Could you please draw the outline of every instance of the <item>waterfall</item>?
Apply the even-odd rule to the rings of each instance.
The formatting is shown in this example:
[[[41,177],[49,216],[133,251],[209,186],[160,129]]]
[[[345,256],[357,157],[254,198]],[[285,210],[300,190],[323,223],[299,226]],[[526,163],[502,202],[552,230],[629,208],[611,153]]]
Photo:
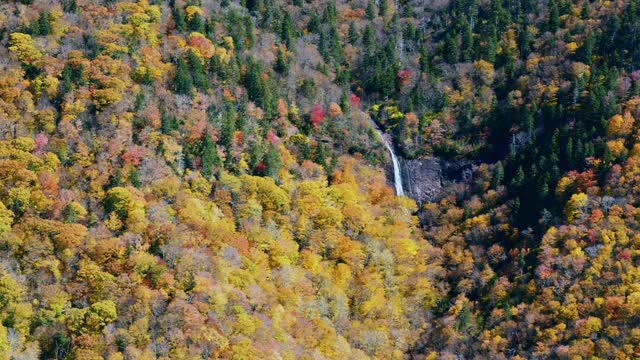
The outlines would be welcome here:
[[[391,156],[393,166],[394,180],[394,184],[397,196],[405,196],[403,188],[401,172],[400,165],[397,157],[393,149],[391,142],[386,139],[383,134],[381,130],[376,127],[376,129],[382,140],[389,152]]]

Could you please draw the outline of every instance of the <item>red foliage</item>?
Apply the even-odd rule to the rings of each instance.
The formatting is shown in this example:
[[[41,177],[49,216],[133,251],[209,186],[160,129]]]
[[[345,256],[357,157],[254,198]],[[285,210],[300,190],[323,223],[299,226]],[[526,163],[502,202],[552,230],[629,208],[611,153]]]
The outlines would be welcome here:
[[[400,69],[402,70],[398,70],[397,74],[398,80],[401,85],[405,84],[411,76],[412,73],[410,69]]]
[[[351,102],[354,107],[359,108],[361,104],[361,98],[354,94],[351,94],[349,97],[350,102]]]
[[[255,171],[258,175],[262,175],[265,171],[266,170],[266,166],[263,162],[259,162],[256,166]]]
[[[47,135],[40,133],[35,136],[35,146],[34,153],[37,154],[42,154],[49,141]]]
[[[629,250],[630,249],[625,249],[621,251],[616,255],[616,259],[620,260],[621,261],[627,261],[631,260],[631,254]]]
[[[267,141],[273,145],[275,146],[279,144],[280,143],[280,139],[279,138],[273,129],[271,129],[267,134]]]
[[[590,187],[597,185],[594,172],[592,169],[579,173],[576,171],[571,171],[567,174],[569,178],[575,179],[575,184],[577,191],[584,192]]]
[[[126,152],[121,156],[123,161],[127,164],[132,164],[130,165],[138,166],[140,163],[141,159],[144,155],[144,152],[142,147],[138,146],[132,146],[130,150]]]
[[[315,129],[318,127],[322,121],[325,115],[325,111],[322,106],[318,104],[314,104],[311,108],[309,113],[310,115],[310,121]]]
[[[243,146],[244,142],[244,135],[242,132],[238,131],[239,132],[234,133],[234,144],[238,146]]]
[[[201,119],[195,124],[191,130],[191,135],[190,133],[189,140],[192,141],[196,141],[202,139],[202,137],[206,128],[207,122],[203,119]]]

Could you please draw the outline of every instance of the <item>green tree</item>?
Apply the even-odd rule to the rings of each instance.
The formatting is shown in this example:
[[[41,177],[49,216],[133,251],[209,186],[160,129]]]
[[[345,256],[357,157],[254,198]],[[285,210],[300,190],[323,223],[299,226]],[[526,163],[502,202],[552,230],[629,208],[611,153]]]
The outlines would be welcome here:
[[[192,95],[193,81],[191,76],[187,62],[181,57],[177,61],[176,67],[176,71],[174,79],[174,91],[179,94],[188,95]]]
[[[549,13],[548,17],[547,30],[552,33],[555,33],[558,29],[560,24],[559,13],[558,5],[556,0],[549,0],[548,5],[548,11]]]
[[[187,61],[190,67],[190,73],[193,80],[193,85],[199,89],[204,90],[208,89],[210,86],[202,60],[191,48],[187,53]]]
[[[275,68],[276,71],[282,74],[286,74],[288,72],[289,68],[289,58],[286,53],[286,51],[281,48],[278,48],[276,63]]]
[[[203,33],[204,31],[204,22],[201,15],[197,12],[195,12],[191,17],[191,18],[188,23],[188,27],[189,31]]]
[[[376,15],[376,9],[375,4],[373,0],[369,0],[366,10],[367,19],[371,20],[375,19]]]
[[[216,147],[214,141],[209,133],[205,133],[203,137],[202,148],[202,173],[206,178],[210,178],[213,174],[213,168],[221,165],[221,161],[218,155]]]
[[[473,60],[474,56],[474,40],[472,31],[469,22],[465,19],[463,22],[463,26],[461,48],[462,49],[461,54],[461,60],[464,62],[468,62]]]
[[[281,25],[280,32],[280,36],[284,44],[286,45],[288,49],[292,49],[295,35],[295,30],[293,20],[289,12],[288,11],[285,15]]]
[[[454,64],[457,63],[458,57],[458,48],[456,40],[457,36],[454,34],[447,34],[444,41],[443,50],[443,57],[445,61],[450,64]]]

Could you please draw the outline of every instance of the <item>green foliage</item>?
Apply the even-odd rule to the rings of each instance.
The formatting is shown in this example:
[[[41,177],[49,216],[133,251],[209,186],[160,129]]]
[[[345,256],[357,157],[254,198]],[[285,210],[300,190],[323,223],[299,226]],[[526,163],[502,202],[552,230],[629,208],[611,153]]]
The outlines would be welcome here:
[[[179,94],[186,95],[192,95],[193,91],[193,79],[191,74],[187,62],[182,58],[178,58],[176,66],[176,70],[174,80],[174,91]]]

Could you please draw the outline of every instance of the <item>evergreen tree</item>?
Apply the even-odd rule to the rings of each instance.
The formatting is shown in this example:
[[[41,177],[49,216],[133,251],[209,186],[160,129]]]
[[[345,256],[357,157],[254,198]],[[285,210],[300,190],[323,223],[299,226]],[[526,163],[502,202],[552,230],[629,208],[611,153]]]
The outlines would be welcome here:
[[[173,8],[172,15],[175,25],[177,31],[182,32],[186,31],[187,27],[187,25],[185,19],[185,15],[181,10],[177,8]]]
[[[354,44],[358,41],[359,37],[359,34],[355,24],[356,23],[352,21],[349,26],[349,29],[348,36],[350,44]]]
[[[178,130],[179,126],[179,124],[175,116],[167,114],[165,110],[162,107],[161,112],[161,132],[164,134],[170,134],[174,131]]]
[[[450,64],[454,64],[457,63],[458,57],[458,48],[456,42],[456,38],[455,34],[448,34],[445,38],[443,49],[443,57],[445,61]]]
[[[203,135],[202,148],[202,173],[206,178],[210,178],[213,174],[213,168],[221,165],[220,161],[215,144],[210,134],[207,132]]]
[[[282,161],[279,154],[278,150],[275,146],[271,145],[264,156],[263,162],[265,166],[265,175],[275,178],[277,177],[282,167]]]
[[[275,68],[276,71],[282,74],[286,74],[288,72],[289,68],[289,59],[285,52],[282,48],[278,48],[277,57]]]
[[[189,67],[184,59],[180,57],[177,62],[176,67],[176,71],[174,79],[174,91],[179,94],[188,95],[192,95],[193,80],[189,71]]]
[[[493,64],[496,60],[498,43],[497,30],[494,25],[490,25],[489,32],[484,44],[483,51],[483,58],[484,60]]]
[[[474,56],[474,43],[473,34],[469,22],[465,19],[463,22],[462,40],[461,47],[462,51],[461,52],[461,58],[463,62],[468,62],[473,60]]]
[[[255,42],[254,29],[254,25],[252,20],[251,17],[247,16],[246,18],[245,16],[245,24],[246,42],[246,46],[249,50],[250,49],[252,48]]]
[[[428,73],[429,71],[429,57],[427,48],[423,42],[420,47],[419,50],[419,61],[420,71],[423,73]]]
[[[64,12],[69,13],[76,13],[77,11],[77,1],[75,0],[63,0],[62,3],[62,7]]]
[[[493,175],[492,184],[492,188],[496,188],[502,184],[504,177],[504,168],[501,161],[498,161],[496,164]]]
[[[287,12],[282,22],[280,32],[280,36],[283,42],[287,47],[288,49],[292,49],[295,35],[295,31],[293,21],[291,15]]]
[[[205,90],[209,88],[209,81],[206,75],[205,69],[201,59],[191,48],[187,53],[187,61],[190,67],[191,78],[193,79],[193,83],[198,89]]]
[[[559,16],[559,12],[558,5],[556,0],[549,0],[548,7],[548,11],[549,13],[548,17],[547,30],[552,33],[554,33],[558,30],[560,23]]]
[[[324,23],[329,25],[330,26],[334,26],[336,25],[337,17],[337,10],[336,5],[334,0],[330,0],[324,10],[323,15],[323,21]]]
[[[188,29],[193,32],[198,32],[203,33],[204,31],[204,23],[201,15],[197,12],[195,12],[189,21],[188,25]]]
[[[67,94],[73,90],[72,83],[72,70],[70,65],[68,64],[67,63],[63,69],[62,76],[62,83],[60,88],[61,92],[61,95]]]
[[[388,4],[386,0],[379,0],[379,11],[378,13],[380,17],[384,17],[387,15],[388,9]]]
[[[373,52],[375,51],[376,45],[376,38],[374,30],[371,24],[368,24],[365,28],[363,36],[363,44],[365,48],[365,52],[368,56],[372,56]]]
[[[307,26],[308,31],[310,32],[319,34],[321,32],[321,28],[322,28],[320,19],[317,13],[313,12],[310,16],[310,20]]]
[[[366,10],[366,13],[367,19],[371,20],[375,19],[376,15],[376,9],[375,4],[373,0],[369,0]]]

